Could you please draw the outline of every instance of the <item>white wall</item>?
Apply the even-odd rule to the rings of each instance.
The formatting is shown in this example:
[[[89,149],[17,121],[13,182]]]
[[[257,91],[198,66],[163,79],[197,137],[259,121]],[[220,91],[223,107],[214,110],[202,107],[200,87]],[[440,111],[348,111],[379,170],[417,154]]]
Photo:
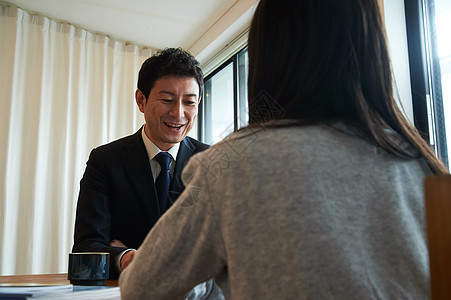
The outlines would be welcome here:
[[[404,4],[404,0],[384,0],[384,14],[387,32],[389,46],[395,82],[395,92],[399,95],[399,99],[406,115],[409,120],[413,123],[413,107],[411,91],[410,78],[409,62],[408,58],[407,39]]]

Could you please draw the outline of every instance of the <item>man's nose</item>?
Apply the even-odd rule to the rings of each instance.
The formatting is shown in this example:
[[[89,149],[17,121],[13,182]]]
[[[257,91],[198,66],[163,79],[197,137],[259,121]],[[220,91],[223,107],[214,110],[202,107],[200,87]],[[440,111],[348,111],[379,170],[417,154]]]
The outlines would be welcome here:
[[[184,117],[184,108],[181,102],[182,101],[177,101],[171,108],[170,112],[170,116],[175,118],[180,119]]]

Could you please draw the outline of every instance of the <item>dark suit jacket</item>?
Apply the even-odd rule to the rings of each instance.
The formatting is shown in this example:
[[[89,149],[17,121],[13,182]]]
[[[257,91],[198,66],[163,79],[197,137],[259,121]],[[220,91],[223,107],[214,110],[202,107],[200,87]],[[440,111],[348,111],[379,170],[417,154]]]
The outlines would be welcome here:
[[[80,186],[76,215],[73,252],[99,251],[110,253],[110,278],[117,278],[116,261],[119,255],[125,248],[109,246],[110,241],[114,239],[122,241],[127,247],[137,249],[141,244],[149,231],[164,212],[159,207],[148,155],[141,134],[142,128],[133,135],[128,136],[92,150]],[[184,188],[181,178],[181,171],[193,154],[205,150],[209,146],[187,136],[180,144],[173,177],[171,181],[169,196],[169,202],[176,200]]]

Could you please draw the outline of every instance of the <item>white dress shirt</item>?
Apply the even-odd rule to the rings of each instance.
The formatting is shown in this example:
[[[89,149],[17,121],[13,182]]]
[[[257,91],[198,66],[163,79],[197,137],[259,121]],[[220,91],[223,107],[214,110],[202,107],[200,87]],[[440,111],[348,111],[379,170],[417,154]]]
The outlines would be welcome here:
[[[160,152],[162,152],[147,136],[145,132],[145,126],[143,126],[142,133],[142,138],[145,145],[146,150],[148,154],[152,172],[154,183],[161,170],[161,168],[158,162],[154,157]],[[174,173],[175,165],[176,158],[180,147],[180,143],[176,143],[172,148],[167,151],[162,151],[169,153],[172,158],[170,165],[169,171],[172,177]]]

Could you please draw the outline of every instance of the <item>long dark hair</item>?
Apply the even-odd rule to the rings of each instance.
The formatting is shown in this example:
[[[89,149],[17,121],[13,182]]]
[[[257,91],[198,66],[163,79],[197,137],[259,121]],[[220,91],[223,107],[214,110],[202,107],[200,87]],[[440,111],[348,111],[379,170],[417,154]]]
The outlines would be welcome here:
[[[446,169],[417,131],[405,118],[397,105],[393,95],[392,74],[383,21],[379,9],[377,0],[348,0],[344,1],[328,0],[261,0],[254,15],[248,39],[249,70],[248,87],[249,111],[249,124],[252,126],[268,119],[262,119],[260,103],[262,97],[270,98],[278,109],[278,113],[271,115],[270,120],[291,119],[298,120],[298,124],[313,124],[340,121],[351,125],[372,141],[390,153],[403,157],[413,157],[412,153],[393,139],[393,130],[413,146],[427,162],[434,173],[447,173]]]

